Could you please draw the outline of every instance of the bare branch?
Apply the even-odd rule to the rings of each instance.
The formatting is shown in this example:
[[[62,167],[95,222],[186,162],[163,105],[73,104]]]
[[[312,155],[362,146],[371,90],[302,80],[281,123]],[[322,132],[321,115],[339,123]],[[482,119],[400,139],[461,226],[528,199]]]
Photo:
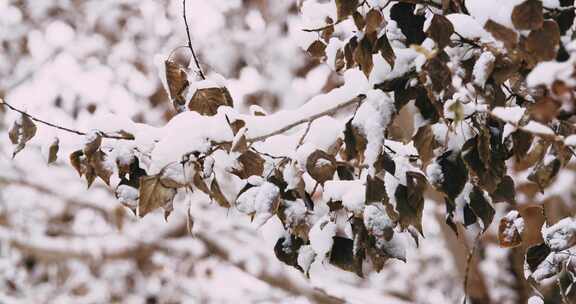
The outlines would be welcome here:
[[[0,98],[0,105],[2,105],[31,119],[32,120],[47,126],[67,132],[78,135],[83,136],[87,135],[87,133],[73,129],[51,123],[39,118],[33,116],[11,105],[4,100]],[[103,132],[99,132],[102,137],[104,138],[122,140],[134,140],[133,136],[125,135],[116,135],[108,134]]]
[[[199,72],[200,77],[204,80],[206,79],[201,67],[197,56],[195,52],[191,41],[191,37],[188,23],[186,13],[186,0],[183,0],[183,17],[185,25],[188,42],[188,47],[190,50],[194,61],[197,68]]]

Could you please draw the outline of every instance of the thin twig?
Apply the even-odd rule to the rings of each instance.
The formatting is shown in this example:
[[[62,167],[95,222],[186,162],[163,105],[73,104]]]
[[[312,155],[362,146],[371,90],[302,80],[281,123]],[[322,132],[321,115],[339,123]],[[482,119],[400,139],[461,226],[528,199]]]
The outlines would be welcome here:
[[[193,59],[198,70],[200,77],[204,80],[206,79],[199,62],[198,57],[197,57],[195,52],[191,41],[191,37],[188,23],[186,13],[186,0],[183,0],[183,17],[185,25],[188,42],[188,47],[190,50],[192,54]]]
[[[336,112],[351,105],[356,103],[360,103],[365,100],[366,96],[364,95],[359,95],[348,101],[338,105],[336,107],[328,109],[322,112],[318,113],[306,118],[301,119],[269,133],[267,134],[252,138],[248,138],[247,141],[250,143],[262,141],[268,138],[285,132],[299,125],[307,122],[311,122],[319,118]]]
[[[87,133],[73,129],[51,123],[39,118],[33,116],[13,106],[2,99],[0,99],[0,105],[2,105],[31,119],[32,120],[50,127],[54,128],[74,134],[78,135],[83,136],[87,135]],[[113,135],[107,134],[103,132],[98,133],[104,138],[122,140],[134,140],[133,136],[117,135]]]
[[[464,282],[463,284],[464,294],[463,304],[467,304],[467,292],[468,282],[470,270],[471,262],[479,243],[480,239],[482,235],[482,230],[481,233],[480,231],[475,239],[473,246],[468,255],[466,263]]]

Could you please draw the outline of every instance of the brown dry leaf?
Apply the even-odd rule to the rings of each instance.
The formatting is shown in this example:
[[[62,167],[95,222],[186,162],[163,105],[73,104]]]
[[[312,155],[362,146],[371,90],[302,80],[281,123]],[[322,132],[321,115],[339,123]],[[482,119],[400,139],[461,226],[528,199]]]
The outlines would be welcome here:
[[[450,88],[452,83],[452,76],[451,72],[446,63],[438,56],[434,56],[433,58],[429,59],[426,63],[423,68],[427,74],[430,78],[432,85],[432,89],[436,92],[441,92]]]
[[[344,52],[342,49],[338,49],[336,53],[335,60],[334,64],[336,72],[340,72],[341,71],[345,68],[346,64],[345,55],[344,57]]]
[[[364,37],[360,42],[360,43],[355,50],[353,55],[354,57],[354,61],[359,64],[360,68],[368,78],[373,67],[372,49],[372,45],[368,37]]]
[[[323,185],[325,181],[332,179],[336,170],[336,162],[334,156],[331,155],[321,150],[317,150],[310,154],[306,163],[306,169],[310,176],[319,183]]]
[[[546,20],[541,28],[537,30],[534,30],[530,33],[525,42],[526,51],[534,57],[538,62],[545,61],[554,60],[556,57],[557,50],[560,43],[560,32],[558,24],[552,20]]]
[[[184,90],[188,87],[189,83],[187,79],[187,74],[182,66],[170,60],[165,60],[166,77],[170,96],[173,102],[179,106],[184,106],[185,102],[183,95]]]
[[[420,127],[416,133],[413,138],[414,144],[419,154],[421,160],[423,164],[427,164],[434,156],[433,150],[437,147],[437,142],[436,144],[435,138],[430,125],[427,125]]]
[[[193,185],[199,190],[208,195],[212,194],[208,187],[199,173],[196,173],[193,178]]]
[[[214,178],[211,183],[210,189],[211,191],[211,197],[222,207],[226,208],[230,208],[231,206],[229,202],[222,192],[220,187],[216,179],[217,178]]]
[[[376,9],[372,9],[367,13],[366,18],[366,29],[365,33],[377,32],[379,29],[384,19],[380,11]]]
[[[406,229],[410,226],[412,226],[419,231],[421,235],[423,235],[422,224],[422,216],[424,205],[424,201],[423,192],[425,191],[427,184],[426,178],[422,174],[415,172],[407,172],[406,174],[407,186],[399,184],[395,192],[395,196],[397,203],[396,208],[399,215],[399,223],[402,229]]]
[[[27,142],[33,138],[36,133],[37,128],[31,119],[27,115],[22,114],[20,119],[16,120],[9,131],[9,138],[13,144],[17,145],[13,152],[12,157],[15,157],[25,146]]]
[[[346,19],[346,18],[354,13],[359,4],[359,0],[335,0],[337,11],[337,15],[338,21],[340,21]]]
[[[72,166],[78,173],[81,177],[85,172],[85,168],[83,166],[82,157],[84,156],[84,152],[81,150],[77,150],[70,154],[69,159],[70,157],[70,162]]]
[[[366,193],[365,195],[366,203],[388,202],[389,198],[388,198],[384,181],[377,176],[373,177],[368,174],[366,184]]]
[[[388,39],[385,33],[377,40],[377,47],[383,57],[390,65],[392,69],[394,68],[395,64],[396,56],[392,47],[390,44]]]
[[[515,223],[515,219],[521,218],[519,213],[516,211],[511,211],[504,217],[500,221],[498,231],[498,238],[500,247],[509,248],[520,246],[522,244],[522,240],[520,232],[517,227]]]
[[[488,31],[496,40],[503,42],[504,46],[509,49],[514,49],[516,45],[518,40],[518,36],[515,31],[489,19],[485,24],[484,29]]]
[[[367,139],[366,138],[357,127],[353,126],[351,118],[346,124],[346,127],[344,132],[345,138],[345,155],[347,160],[357,159],[362,162],[367,143]]]
[[[49,148],[48,163],[49,164],[54,162],[57,160],[57,156],[59,149],[59,139],[57,138],[56,137],[50,146]]]
[[[307,51],[310,55],[311,56],[315,58],[322,58],[326,56],[325,49],[326,51],[326,44],[320,40],[316,40],[308,47]]]
[[[197,112],[202,115],[211,116],[216,115],[217,111],[220,106],[226,106],[233,107],[233,102],[229,92],[227,88],[223,87],[214,87],[208,88],[198,89],[194,94],[188,106],[189,110]]]
[[[113,173],[111,169],[106,166],[105,161],[106,157],[105,153],[99,150],[90,157],[90,162],[89,164],[93,171],[95,175],[101,179],[108,185],[110,185],[110,178]]]
[[[322,31],[321,36],[324,41],[328,42],[331,38],[334,33],[335,28],[333,27],[335,26],[331,25],[327,27]]]
[[[162,206],[166,210],[171,210],[171,204],[176,193],[176,189],[169,188],[162,185],[159,174],[152,176],[148,176],[140,178],[140,186],[138,208],[138,214],[141,218],[150,212]]]
[[[95,134],[91,134],[87,135],[87,141],[83,149],[84,154],[87,158],[91,158],[100,148],[102,142],[102,138],[101,134],[97,133],[93,133]]]
[[[443,15],[435,14],[433,17],[429,27],[426,34],[435,41],[439,49],[442,49],[447,46],[450,42],[450,37],[454,32],[454,28],[451,22]]]
[[[559,171],[561,166],[561,162],[556,158],[551,161],[542,160],[539,164],[535,166],[533,170],[528,177],[528,180],[536,183],[539,187],[541,192],[552,183]]]
[[[514,7],[513,11],[511,16],[514,27],[519,30],[534,30],[538,29],[542,27],[544,21],[543,12],[543,6],[541,1],[537,0],[528,0]]]
[[[264,170],[264,165],[265,161],[258,153],[248,150],[241,155],[238,159],[241,166],[241,170],[235,169],[232,170],[232,173],[243,179],[247,178],[254,175],[261,176]]]
[[[537,99],[536,103],[529,105],[529,112],[532,118],[540,122],[545,124],[550,122],[557,117],[558,114],[561,107],[561,102],[558,101],[548,96],[544,96],[538,99]]]
[[[353,19],[356,26],[359,31],[363,31],[364,27],[366,26],[366,22],[364,18],[364,16],[357,11],[355,11],[352,16],[353,16]]]

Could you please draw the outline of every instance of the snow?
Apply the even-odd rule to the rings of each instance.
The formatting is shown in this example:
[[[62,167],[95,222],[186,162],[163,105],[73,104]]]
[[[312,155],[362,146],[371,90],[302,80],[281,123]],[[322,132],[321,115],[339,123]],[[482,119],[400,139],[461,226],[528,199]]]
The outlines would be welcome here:
[[[473,68],[473,73],[474,83],[480,87],[484,87],[487,79],[489,77],[492,70],[495,59],[495,56],[490,52],[483,52],[478,59],[475,64]]]
[[[366,165],[373,166],[381,152],[385,139],[384,132],[391,122],[392,116],[395,112],[395,107],[392,98],[387,94],[379,90],[368,90],[366,100],[359,108],[352,122],[353,125],[357,127],[366,135],[367,145],[365,152],[364,151]]]
[[[310,231],[309,236],[310,244],[316,255],[322,259],[326,257],[330,251],[332,247],[333,243],[333,238],[336,234],[336,224],[329,220],[329,216],[324,216],[316,222]]]
[[[541,123],[533,121],[531,121],[526,125],[520,128],[523,130],[534,134],[547,135],[554,135],[554,131],[552,129],[545,125]]]
[[[514,125],[518,125],[518,124],[523,117],[525,113],[526,109],[518,106],[513,106],[515,107],[496,107],[492,110],[491,114],[496,117],[506,122],[508,122]]]
[[[574,66],[571,61],[563,62],[549,61],[547,62],[541,62],[537,64],[534,68],[528,75],[526,79],[527,85],[530,87],[535,87],[541,85],[548,86],[552,85],[555,81],[560,80],[570,86],[575,84],[572,75],[574,71]]]
[[[365,228],[373,235],[379,237],[383,237],[385,229],[393,227],[393,223],[385,212],[384,207],[380,205],[374,205],[368,205],[364,210],[364,216],[363,216]]]
[[[316,256],[316,254],[314,250],[311,245],[305,245],[301,247],[299,251],[297,260],[298,264],[304,271],[306,273],[309,271],[310,267],[314,260]]]
[[[325,183],[323,195],[324,200],[329,201],[341,201],[343,206],[348,210],[357,213],[362,212],[365,204],[365,187],[364,182],[357,180],[330,180]]]
[[[576,222],[571,218],[564,218],[553,225],[549,227],[542,227],[542,233],[543,237],[547,245],[554,251],[561,251],[567,249],[572,246],[576,243]]]

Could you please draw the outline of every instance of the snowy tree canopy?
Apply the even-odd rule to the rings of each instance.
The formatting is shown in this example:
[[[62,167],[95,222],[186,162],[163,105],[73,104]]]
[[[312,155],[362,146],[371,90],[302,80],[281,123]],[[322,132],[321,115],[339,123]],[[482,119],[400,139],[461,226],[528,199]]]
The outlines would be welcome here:
[[[575,297],[576,263],[572,262],[576,236],[572,185],[576,179],[573,156],[576,143],[574,1],[506,0],[451,0],[153,1],[0,1],[1,51],[0,110],[3,131],[0,214],[1,266],[6,301],[123,302],[223,302],[236,300],[335,303],[343,302],[454,303],[469,299],[473,303],[538,303],[547,300],[568,302]],[[217,293],[231,273],[237,278],[252,277],[229,298]]]

